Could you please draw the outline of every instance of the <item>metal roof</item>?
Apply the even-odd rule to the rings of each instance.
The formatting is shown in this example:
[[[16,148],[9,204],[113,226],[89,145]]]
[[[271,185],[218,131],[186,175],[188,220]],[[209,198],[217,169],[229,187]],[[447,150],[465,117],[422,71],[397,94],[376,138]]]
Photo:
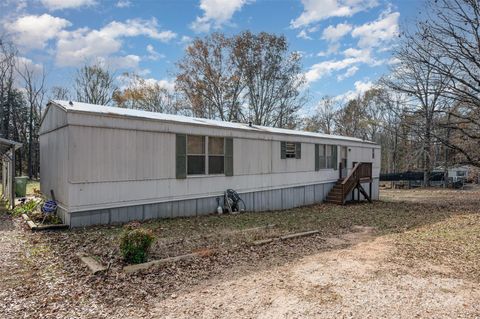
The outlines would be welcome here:
[[[0,156],[2,156],[7,152],[13,147],[15,148],[15,150],[19,149],[22,145],[21,143],[6,139],[2,138],[0,138]]]
[[[53,103],[61,107],[67,112],[80,112],[91,113],[101,115],[110,115],[137,118],[142,118],[167,122],[175,122],[184,124],[201,125],[223,128],[241,130],[259,133],[263,132],[267,133],[293,135],[299,136],[332,139],[372,144],[376,145],[376,143],[352,137],[295,130],[253,125],[251,126],[246,123],[231,122],[192,117],[139,110],[107,106],[97,105],[79,102],[73,102],[61,100],[53,100],[48,103]]]

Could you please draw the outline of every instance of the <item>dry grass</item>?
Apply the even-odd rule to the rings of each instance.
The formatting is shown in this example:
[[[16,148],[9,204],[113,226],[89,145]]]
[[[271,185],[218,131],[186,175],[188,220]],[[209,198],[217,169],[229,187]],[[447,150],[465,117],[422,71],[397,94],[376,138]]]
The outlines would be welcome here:
[[[30,180],[27,182],[26,193],[28,195],[33,195],[37,192],[34,191],[39,191],[40,189],[40,182],[37,180]]]
[[[450,268],[456,276],[480,282],[480,237],[480,189],[466,190],[388,190],[382,191],[382,200],[371,204],[357,204],[344,206],[328,205],[317,205],[283,211],[161,220],[146,222],[141,225],[154,231],[158,239],[152,251],[153,259],[197,251],[204,252],[205,257],[189,263],[182,263],[130,276],[123,275],[120,271],[122,261],[118,252],[118,240],[122,226],[105,226],[50,233],[31,233],[16,226],[13,232],[19,239],[20,254],[13,254],[19,275],[0,284],[0,290],[9,295],[9,300],[18,299],[22,306],[0,305],[0,316],[12,317],[20,309],[25,317],[35,317],[37,308],[42,307],[45,317],[57,317],[59,312],[67,316],[75,317],[87,308],[93,309],[91,315],[84,316],[93,318],[114,316],[127,313],[146,314],[150,300],[162,298],[176,291],[196,285],[208,279],[230,277],[284,264],[302,257],[329,249],[324,239],[342,235],[355,230],[355,225],[375,227],[377,235],[392,238],[395,245],[395,263],[415,266],[424,263],[438,264]],[[103,262],[113,264],[109,273],[103,277],[91,277],[74,256],[80,250],[96,256]],[[258,247],[248,247],[249,242],[294,232],[314,230],[320,230],[319,235]],[[36,279],[27,282],[22,276]],[[15,282],[22,282],[21,286],[14,286]],[[268,225],[276,226],[263,228]]]

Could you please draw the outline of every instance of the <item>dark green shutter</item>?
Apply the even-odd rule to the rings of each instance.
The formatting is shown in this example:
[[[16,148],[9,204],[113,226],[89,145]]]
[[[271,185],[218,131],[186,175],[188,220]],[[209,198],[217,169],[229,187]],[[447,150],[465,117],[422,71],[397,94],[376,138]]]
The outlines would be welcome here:
[[[315,144],[315,171],[319,171],[320,167],[319,150],[320,145],[319,144]]]
[[[186,163],[186,135],[182,134],[177,134],[176,137],[176,178],[179,179],[185,179],[187,174],[186,175],[187,170]]]
[[[286,142],[281,142],[281,159],[286,159]]]
[[[338,154],[337,156],[338,149],[337,145],[333,145],[335,146],[332,146],[332,152],[333,166],[334,170],[337,170],[338,168]]]
[[[234,172],[233,171],[233,138],[225,138],[225,155],[224,159],[225,173],[226,176],[233,176]]]
[[[297,159],[301,159],[301,143],[299,142],[296,143],[295,152],[295,158]]]

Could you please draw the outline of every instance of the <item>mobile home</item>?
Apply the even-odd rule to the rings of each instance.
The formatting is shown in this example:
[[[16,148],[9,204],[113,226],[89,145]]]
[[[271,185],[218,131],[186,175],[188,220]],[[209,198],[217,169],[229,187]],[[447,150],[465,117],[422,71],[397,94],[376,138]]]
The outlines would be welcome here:
[[[248,211],[261,211],[291,208],[321,202],[332,197],[336,187],[342,189],[341,181],[356,174],[359,163],[366,164],[368,178],[363,181],[365,196],[377,200],[380,168],[380,147],[374,143],[355,138],[259,126],[246,123],[234,123],[66,101],[50,101],[43,116],[40,131],[41,191],[48,197],[53,189],[59,206],[59,216],[72,227],[76,227],[160,218],[203,215],[215,212],[217,207],[217,197],[222,196],[226,189],[234,189],[240,194]],[[347,200],[355,195],[348,188]]]

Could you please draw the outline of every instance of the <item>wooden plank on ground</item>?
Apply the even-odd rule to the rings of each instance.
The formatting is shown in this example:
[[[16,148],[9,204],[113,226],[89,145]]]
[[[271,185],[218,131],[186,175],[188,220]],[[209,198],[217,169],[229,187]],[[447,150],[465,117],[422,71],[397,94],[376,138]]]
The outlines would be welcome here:
[[[82,253],[77,254],[77,255],[82,262],[89,268],[93,275],[107,270],[107,268],[92,257]]]
[[[270,243],[274,241],[274,239],[266,239],[262,240],[257,240],[252,243],[254,246],[258,246]],[[278,238],[274,238],[277,240],[278,240]]]
[[[266,244],[271,243],[275,241],[292,239],[297,238],[309,236],[316,234],[320,233],[319,232],[318,230],[314,230],[312,231],[302,232],[298,233],[290,234],[279,237],[266,239],[253,241],[252,246],[257,246]]]
[[[142,270],[148,269],[148,268],[156,266],[156,267],[171,263],[172,263],[184,260],[188,260],[196,257],[200,257],[198,253],[193,253],[189,254],[172,257],[170,257],[158,260],[154,260],[149,262],[138,264],[126,266],[122,269],[126,273],[131,273]]]
[[[284,240],[296,238],[310,236],[316,234],[320,233],[319,232],[318,230],[315,230],[311,231],[303,232],[291,234],[280,237],[281,240]]]

